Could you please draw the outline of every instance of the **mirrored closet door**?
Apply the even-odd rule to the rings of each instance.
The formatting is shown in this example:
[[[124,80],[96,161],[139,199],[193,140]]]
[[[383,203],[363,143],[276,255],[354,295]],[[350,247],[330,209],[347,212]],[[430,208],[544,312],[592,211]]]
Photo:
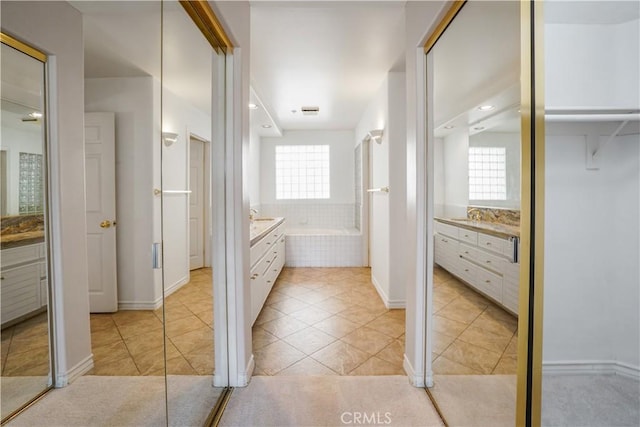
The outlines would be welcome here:
[[[48,181],[45,97],[45,55],[2,33],[1,58],[1,74],[0,189],[0,209],[1,283],[0,287],[1,315],[1,366],[0,391],[1,411],[3,419],[44,392],[52,385],[52,372],[49,318],[49,275],[48,200],[47,195]]]

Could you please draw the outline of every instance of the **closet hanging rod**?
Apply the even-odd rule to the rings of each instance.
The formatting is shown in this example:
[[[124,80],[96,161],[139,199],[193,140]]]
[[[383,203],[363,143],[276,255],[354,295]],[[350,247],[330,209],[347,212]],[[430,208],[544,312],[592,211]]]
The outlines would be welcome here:
[[[154,189],[154,195],[167,194],[190,194],[193,192],[190,190],[166,190]]]
[[[623,121],[640,121],[640,113],[624,114],[617,113],[613,114],[590,114],[586,113],[582,114],[549,114],[547,113],[544,120],[556,122],[600,122]]]
[[[389,187],[383,187],[379,188],[367,189],[367,192],[372,193],[382,192],[385,193],[389,193]]]

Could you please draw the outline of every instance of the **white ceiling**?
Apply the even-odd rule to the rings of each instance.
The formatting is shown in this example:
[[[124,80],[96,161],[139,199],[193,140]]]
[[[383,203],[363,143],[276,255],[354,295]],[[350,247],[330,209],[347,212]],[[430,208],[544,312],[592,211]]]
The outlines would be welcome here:
[[[211,108],[211,90],[202,90],[211,87],[211,47],[177,1],[164,1],[163,6],[163,26],[161,30],[161,4],[157,1],[72,1],[71,4],[83,14],[85,51],[85,77],[124,77],[153,76],[159,81],[162,70],[164,88],[188,100],[202,111],[209,112]],[[161,50],[161,31],[165,51]],[[161,67],[161,53],[163,54]]]
[[[41,111],[43,104],[44,74],[44,64],[41,62],[23,53],[2,43],[1,59],[2,57],[0,74],[1,82],[1,92],[3,103],[3,109],[8,108],[20,108],[21,113],[26,112]]]
[[[605,0],[594,1],[576,0],[545,0],[544,11],[544,18],[546,23],[561,24],[618,24],[635,20],[640,18],[640,2],[637,0],[625,0],[621,1]]]
[[[298,2],[255,2],[251,3],[251,71],[252,85],[281,129],[353,129],[390,70],[404,71],[404,2],[320,2],[316,1]],[[303,106],[318,106],[321,112],[316,116],[303,116],[299,110]]]

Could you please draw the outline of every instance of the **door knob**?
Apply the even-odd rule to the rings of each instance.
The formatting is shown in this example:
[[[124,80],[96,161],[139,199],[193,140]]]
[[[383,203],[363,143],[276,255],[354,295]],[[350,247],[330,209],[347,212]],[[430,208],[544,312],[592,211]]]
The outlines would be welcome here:
[[[101,228],[109,228],[111,226],[111,222],[107,220],[105,220],[101,222],[100,225]]]

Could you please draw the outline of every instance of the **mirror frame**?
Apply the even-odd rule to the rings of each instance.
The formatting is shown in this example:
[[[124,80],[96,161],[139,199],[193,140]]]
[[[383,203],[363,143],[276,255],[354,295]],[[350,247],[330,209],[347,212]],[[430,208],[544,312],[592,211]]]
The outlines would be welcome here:
[[[544,258],[544,166],[545,151],[544,102],[543,2],[532,0],[520,0],[521,86],[521,218],[520,224],[521,260],[519,294],[516,415],[515,424],[519,426],[541,425],[542,333]],[[428,54],[468,0],[454,0],[424,45],[424,54]]]
[[[30,45],[19,40],[3,32],[0,32],[0,42],[42,63],[43,69],[43,93],[42,97],[43,115],[42,125],[43,129],[43,160],[44,174],[43,193],[45,210],[44,214],[45,222],[44,233],[46,254],[47,284],[47,310],[49,353],[49,362],[50,376],[47,387],[27,401],[23,405],[1,419],[1,425],[6,424],[28,408],[55,387],[55,382],[57,377],[55,369],[56,365],[55,329],[55,318],[53,314],[54,302],[54,277],[52,273],[52,264],[51,260],[52,248],[51,229],[50,188],[49,137],[48,115],[49,109],[48,100],[48,56],[43,52]]]

